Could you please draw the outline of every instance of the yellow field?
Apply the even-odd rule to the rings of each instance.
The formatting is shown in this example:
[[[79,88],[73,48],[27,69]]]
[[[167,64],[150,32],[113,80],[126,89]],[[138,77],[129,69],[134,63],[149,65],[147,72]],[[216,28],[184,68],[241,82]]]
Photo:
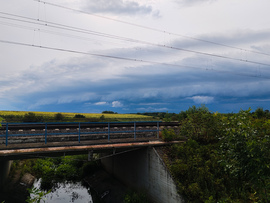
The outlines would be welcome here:
[[[79,114],[84,116],[87,118],[99,118],[103,115],[106,117],[104,118],[115,119],[126,119],[147,119],[147,118],[151,119],[153,117],[143,115],[131,114],[111,114],[93,113],[71,113],[53,112],[44,112],[26,111],[0,111],[0,115],[15,115],[22,116],[30,112],[35,114],[38,116],[52,117],[56,115],[54,114],[60,113],[64,116],[68,118],[72,118],[77,114]]]

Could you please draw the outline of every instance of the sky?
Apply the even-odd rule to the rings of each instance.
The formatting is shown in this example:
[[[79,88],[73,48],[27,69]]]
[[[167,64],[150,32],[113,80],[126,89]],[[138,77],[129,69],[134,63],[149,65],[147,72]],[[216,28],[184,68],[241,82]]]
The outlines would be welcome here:
[[[258,107],[270,110],[270,0],[148,0],[32,0],[0,0],[0,110],[99,113],[106,110],[122,113],[165,112],[179,113],[194,105],[198,106],[205,105],[210,111],[224,113],[236,112],[250,108],[255,111]]]

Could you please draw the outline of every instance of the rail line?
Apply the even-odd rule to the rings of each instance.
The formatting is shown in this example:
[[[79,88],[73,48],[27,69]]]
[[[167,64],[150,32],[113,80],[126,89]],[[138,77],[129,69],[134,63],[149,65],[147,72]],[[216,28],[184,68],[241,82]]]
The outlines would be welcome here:
[[[162,127],[174,127],[180,124],[176,122],[170,122],[152,121],[150,122],[136,121],[134,122],[88,122],[66,123],[3,123],[0,132],[0,150],[6,147],[15,149],[16,148],[42,147],[47,147],[48,145],[59,146],[81,145],[83,144],[88,145],[92,143],[119,143],[144,142],[148,142],[159,139],[160,132]]]
[[[0,127],[0,132],[6,130],[6,129],[8,125],[8,130],[30,130],[35,129],[39,130],[41,129],[45,129],[46,124],[47,125],[47,129],[68,129],[66,128],[72,129],[76,129],[80,124],[80,128],[103,128],[108,126],[108,124],[112,127],[133,127],[135,122],[137,127],[156,126],[157,126],[157,122],[159,123],[159,126],[170,127],[179,126],[179,122],[166,122],[154,121],[149,122],[139,121],[136,121],[132,122],[57,122],[37,123],[2,123],[2,127]]]

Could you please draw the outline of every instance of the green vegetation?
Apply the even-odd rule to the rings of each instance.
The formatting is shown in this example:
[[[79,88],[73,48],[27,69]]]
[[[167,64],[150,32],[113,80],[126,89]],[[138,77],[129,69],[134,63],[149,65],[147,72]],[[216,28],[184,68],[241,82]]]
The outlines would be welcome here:
[[[76,118],[85,118],[85,116],[80,114],[77,114],[73,117]]]
[[[124,199],[123,203],[149,203],[149,201],[145,193],[140,192],[128,191],[124,198]]]
[[[61,113],[56,113],[54,116],[55,120],[60,121],[62,121],[64,119],[64,115]],[[75,114],[75,116],[76,116],[76,115]]]
[[[179,115],[175,113],[161,112],[147,112],[145,113],[137,113],[137,115],[141,115],[150,116],[154,119],[157,120],[164,120],[166,122],[174,121],[178,121],[179,119]]]
[[[178,140],[179,137],[180,139],[180,136],[175,133],[173,129],[165,129],[163,130],[162,131],[162,139],[167,142],[171,141]]]
[[[116,112],[111,111],[105,110],[107,111],[103,111],[102,114],[119,114]]]
[[[165,148],[166,155],[165,156],[166,163],[176,181],[179,193],[186,198],[187,202],[205,202],[209,203],[220,202],[269,202],[270,198],[270,130],[269,112],[260,109],[251,114],[250,109],[246,111],[241,110],[238,114],[224,114],[212,113],[203,106],[198,108],[193,107],[185,112],[181,112],[182,117],[178,135],[173,135],[172,131],[166,132],[169,140],[182,136],[186,136],[189,139],[184,143]]]
[[[41,189],[47,191],[54,188],[57,182],[70,181],[79,181],[88,175],[91,175],[100,168],[99,162],[91,162],[87,161],[88,157],[87,155],[78,155],[74,156],[69,156],[53,158],[35,159],[29,159],[23,161],[23,165],[19,165],[19,161],[14,161],[11,170],[11,175],[16,169],[21,168],[21,176],[26,173],[32,174],[36,177],[41,179]]]
[[[1,117],[7,122],[97,122],[104,121],[102,122],[121,121],[146,121],[153,120],[153,118],[149,116],[144,115],[130,114],[118,114],[114,112],[112,113],[95,114],[93,113],[84,113],[80,114],[76,113],[65,113],[43,112],[36,112],[14,111],[0,111],[0,117]]]
[[[44,196],[45,196],[51,192],[52,191],[44,192],[42,191],[37,188],[31,187],[33,188],[28,189],[28,192],[32,195],[28,197],[26,201],[28,203],[39,203],[43,200],[45,200]]]
[[[43,122],[43,118],[44,120],[43,116],[38,116],[32,112],[29,112],[25,114],[22,119],[23,122]]]

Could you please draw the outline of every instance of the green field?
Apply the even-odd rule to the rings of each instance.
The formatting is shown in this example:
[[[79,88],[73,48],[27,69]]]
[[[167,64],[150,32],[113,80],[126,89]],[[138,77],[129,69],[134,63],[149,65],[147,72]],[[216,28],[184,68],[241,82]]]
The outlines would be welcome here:
[[[56,114],[60,113],[63,117],[62,121],[69,121],[67,122],[74,121],[86,122],[89,121],[132,121],[148,121],[153,120],[153,117],[151,116],[132,114],[116,114],[96,113],[75,113],[55,112],[46,112],[26,111],[0,111],[0,119],[2,116],[3,120],[4,120],[8,122],[13,121],[20,121],[21,118],[22,120],[24,116],[30,113],[36,114],[35,115],[35,116],[43,118],[44,121],[54,121],[55,119]],[[75,118],[76,115],[80,115],[84,117],[85,118]]]

